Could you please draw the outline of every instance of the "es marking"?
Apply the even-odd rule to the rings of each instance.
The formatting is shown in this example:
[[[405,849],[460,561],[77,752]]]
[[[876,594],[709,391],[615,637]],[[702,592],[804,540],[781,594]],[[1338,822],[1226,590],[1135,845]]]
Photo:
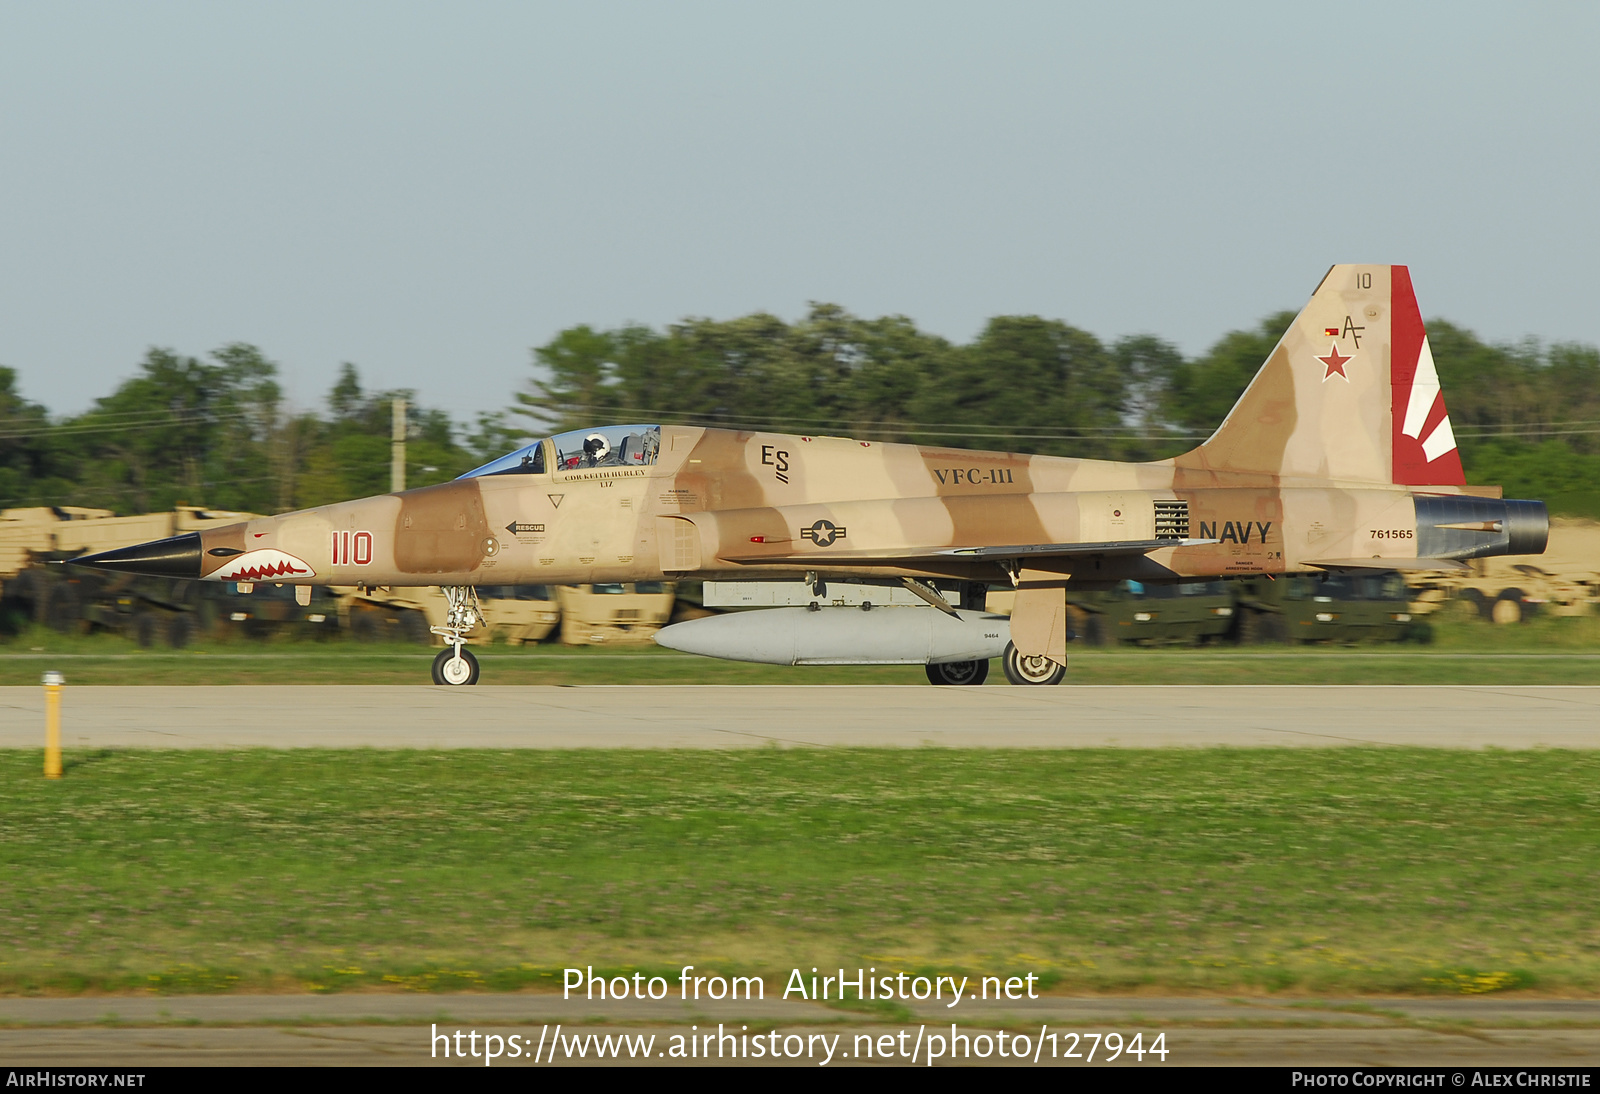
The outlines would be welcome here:
[[[774,445],[762,444],[761,449],[761,463],[765,466],[773,466],[775,470],[775,476],[779,482],[787,484],[789,480],[787,474],[789,467],[789,453],[785,450],[777,450]]]

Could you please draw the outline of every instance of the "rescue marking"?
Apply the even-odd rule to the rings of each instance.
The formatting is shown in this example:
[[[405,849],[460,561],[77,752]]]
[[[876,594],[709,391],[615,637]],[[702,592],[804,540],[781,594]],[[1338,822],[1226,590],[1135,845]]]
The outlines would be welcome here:
[[[545,531],[545,525],[541,523],[529,523],[513,522],[506,526],[506,530],[513,535],[519,535],[535,533],[541,533]]]

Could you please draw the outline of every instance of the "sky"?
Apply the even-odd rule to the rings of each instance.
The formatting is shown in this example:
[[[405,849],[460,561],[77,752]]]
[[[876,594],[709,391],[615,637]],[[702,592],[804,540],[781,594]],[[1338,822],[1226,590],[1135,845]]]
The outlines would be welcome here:
[[[1191,354],[1281,308],[1299,308],[1333,262],[1407,263],[1425,315],[1445,317],[1492,340],[1600,341],[1593,257],[1600,242],[1600,5],[1585,3],[799,3],[197,3],[7,2],[0,6],[0,364],[18,370],[21,393],[58,414],[79,413],[130,375],[152,345],[198,356],[230,342],[252,342],[279,364],[291,405],[319,410],[342,361],[356,364],[368,389],[407,388],[460,419],[506,407],[534,376],[530,351],[565,328],[771,312],[791,321],[822,300],[864,316],[904,314],[926,329],[963,342],[999,313],[1058,317],[1106,338],[1153,332]]]

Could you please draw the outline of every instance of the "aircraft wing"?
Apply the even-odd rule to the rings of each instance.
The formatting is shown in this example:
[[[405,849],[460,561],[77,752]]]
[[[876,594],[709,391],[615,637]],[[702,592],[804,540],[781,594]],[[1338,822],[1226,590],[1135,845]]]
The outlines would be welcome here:
[[[1451,559],[1429,558],[1348,558],[1307,561],[1304,565],[1330,570],[1354,569],[1358,570],[1467,572],[1471,569],[1465,563]]]
[[[914,548],[879,550],[837,550],[826,549],[794,554],[776,554],[768,552],[731,552],[718,555],[725,560],[737,562],[792,563],[815,567],[818,563],[837,562],[868,566],[875,565],[890,566],[913,562],[985,561],[1032,558],[1084,558],[1096,556],[1134,556],[1165,548],[1218,544],[1216,539],[1164,539],[1089,543],[1035,544],[972,547]]]

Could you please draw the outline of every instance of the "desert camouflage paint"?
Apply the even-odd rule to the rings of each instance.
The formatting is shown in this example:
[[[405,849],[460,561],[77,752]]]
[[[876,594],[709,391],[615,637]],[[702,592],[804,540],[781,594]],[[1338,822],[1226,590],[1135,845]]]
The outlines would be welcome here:
[[[1018,591],[1011,636],[1020,652],[1066,662],[1065,585],[1132,578],[1149,581],[1346,567],[1437,569],[1474,554],[1536,553],[1544,548],[1543,506],[1501,501],[1496,487],[1467,487],[1407,269],[1396,265],[1333,266],[1214,436],[1183,457],[1148,463],[1125,463],[879,443],[843,438],[666,426],[649,435],[650,462],[616,467],[576,466],[547,440],[530,470],[474,474],[446,484],[302,511],[201,533],[201,574],[215,580],[382,586],[616,582],[656,579],[829,576],[943,578],[1015,584]]]

